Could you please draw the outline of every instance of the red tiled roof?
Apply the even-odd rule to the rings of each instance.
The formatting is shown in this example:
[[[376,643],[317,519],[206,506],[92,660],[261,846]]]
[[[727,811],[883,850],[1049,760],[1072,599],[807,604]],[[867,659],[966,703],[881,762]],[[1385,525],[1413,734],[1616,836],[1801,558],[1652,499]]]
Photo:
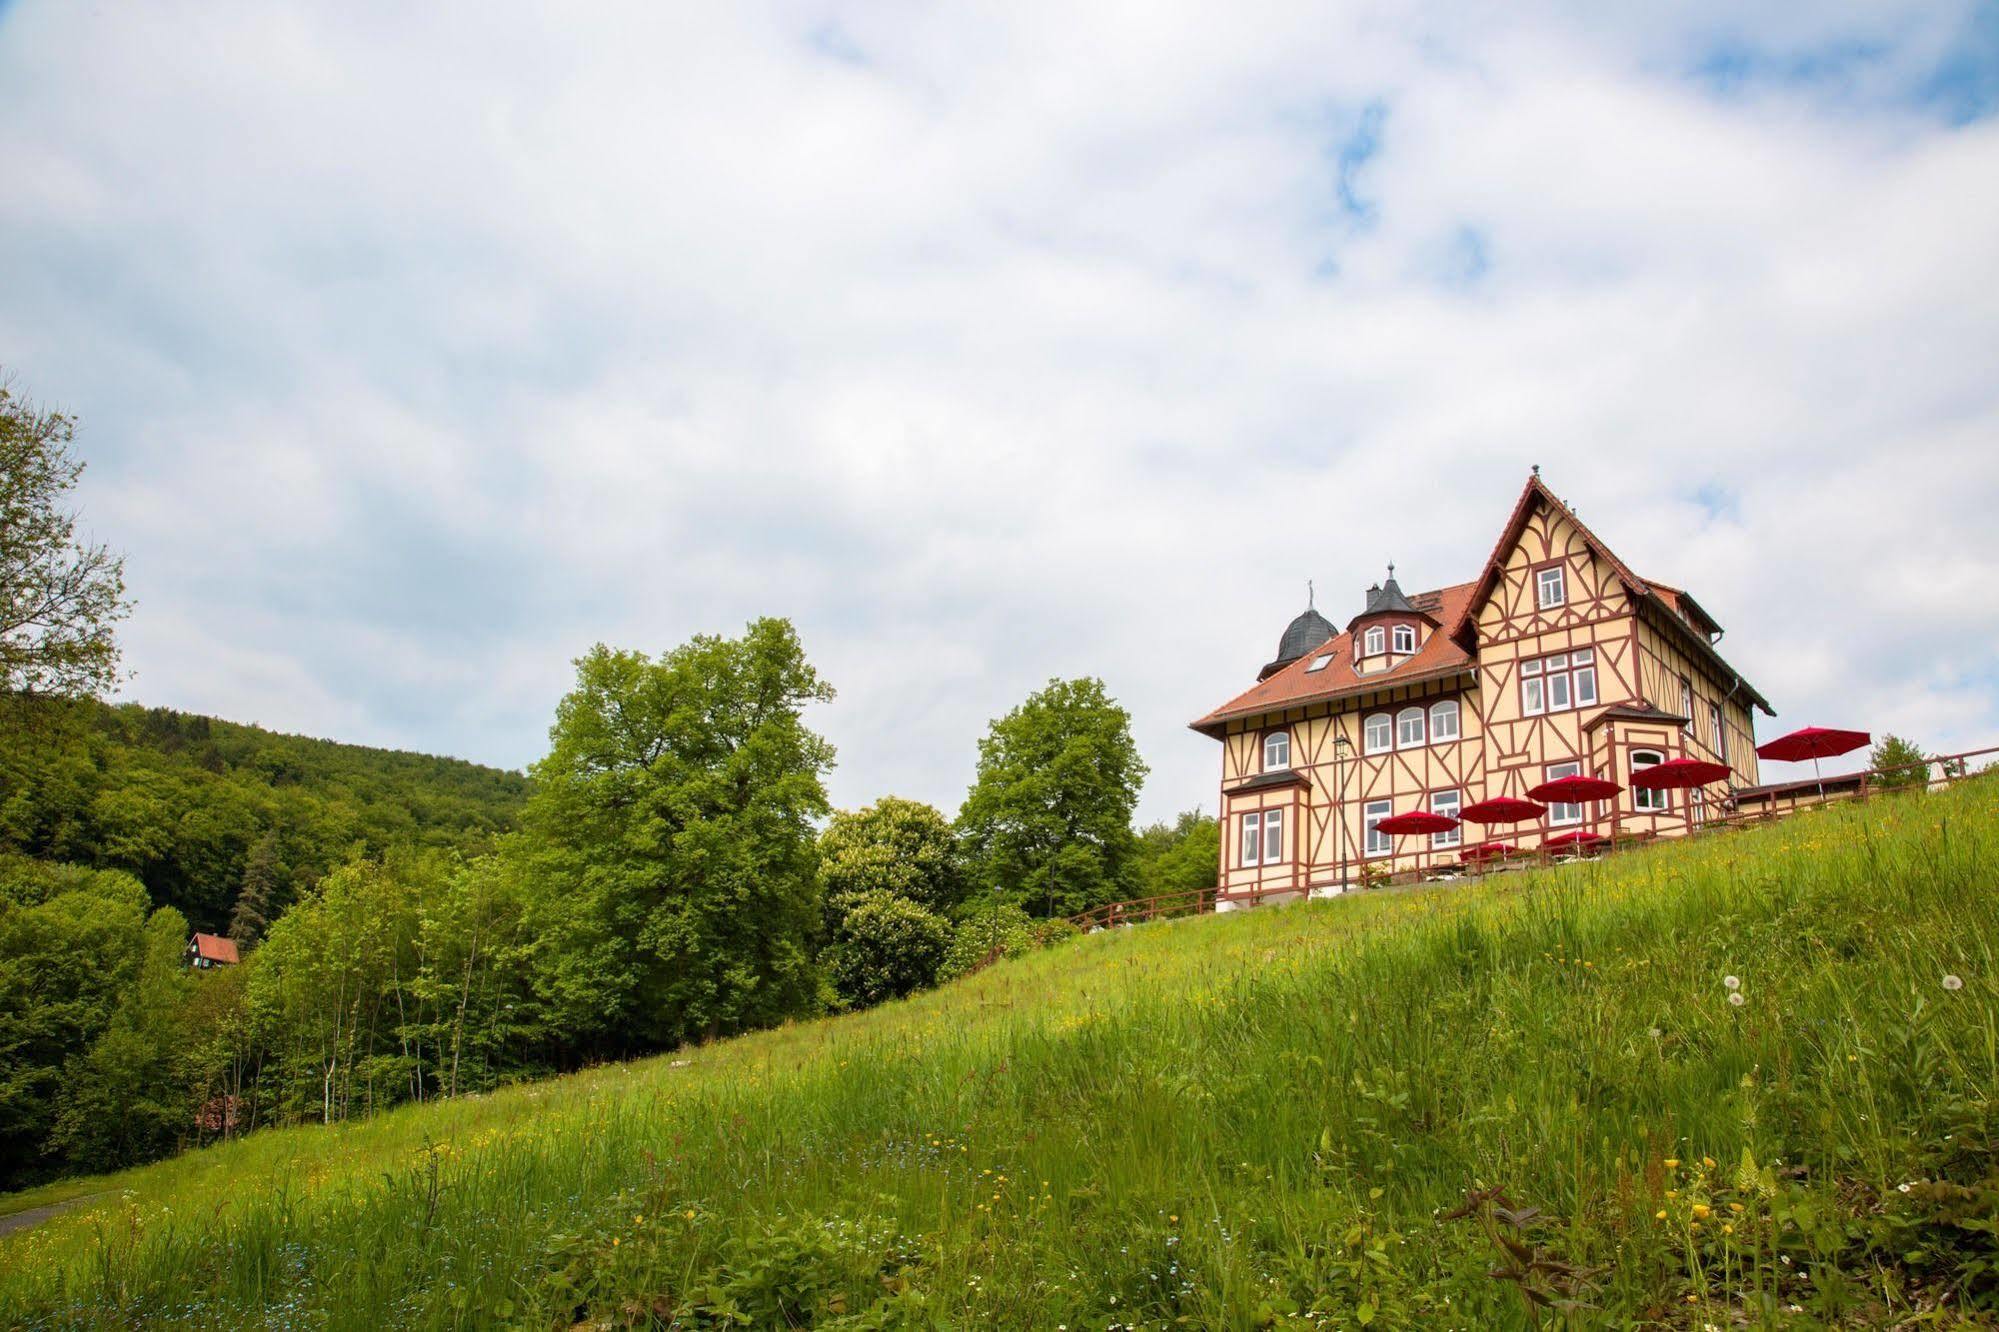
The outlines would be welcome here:
[[[198,957],[215,963],[236,964],[240,961],[236,942],[226,937],[197,932],[192,937],[192,944]]]
[[[1352,632],[1343,632],[1318,649],[1303,656],[1192,724],[1193,729],[1214,731],[1228,720],[1306,703],[1373,692],[1391,686],[1456,674],[1470,666],[1473,658],[1444,631],[1433,631],[1415,653],[1389,670],[1360,675],[1353,670]],[[1453,624],[1462,613],[1462,602],[1474,585],[1462,584],[1410,598],[1419,607],[1428,606],[1428,598],[1437,598],[1436,619],[1443,624]],[[1310,664],[1330,652],[1335,654],[1333,662],[1318,672],[1309,671]]]
[[[1691,644],[1719,668],[1734,676],[1750,699],[1774,717],[1768,701],[1729,667],[1695,621],[1720,628],[1685,591],[1642,579],[1604,544],[1534,473],[1526,483],[1478,579],[1410,598],[1420,609],[1433,613],[1440,626],[1415,654],[1392,669],[1361,676],[1352,669],[1352,632],[1341,634],[1191,724],[1192,729],[1219,736],[1226,722],[1304,704],[1370,693],[1386,687],[1452,676],[1473,666],[1475,638],[1468,633],[1474,615],[1500,575],[1507,553],[1528,519],[1537,495],[1572,523],[1594,555],[1612,567],[1638,602],[1651,601],[1663,607]],[[1310,664],[1330,651],[1336,653],[1334,661],[1318,672],[1307,672]]]

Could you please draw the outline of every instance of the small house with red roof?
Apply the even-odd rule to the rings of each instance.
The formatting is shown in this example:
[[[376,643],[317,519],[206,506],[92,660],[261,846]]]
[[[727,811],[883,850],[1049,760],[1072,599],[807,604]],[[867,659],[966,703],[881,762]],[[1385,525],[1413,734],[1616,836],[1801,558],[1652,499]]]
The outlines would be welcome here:
[[[189,941],[186,956],[188,966],[197,969],[208,969],[218,966],[238,964],[240,959],[236,942],[225,936],[196,932]]]
[[[1696,824],[1722,792],[1632,790],[1631,773],[1671,759],[1691,757],[1727,764],[1735,788],[1757,783],[1753,712],[1775,715],[1768,702],[1718,652],[1722,629],[1686,591],[1636,574],[1545,485],[1537,468],[1527,481],[1485,565],[1472,580],[1408,594],[1390,567],[1342,630],[1311,606],[1291,622],[1252,686],[1191,724],[1221,743],[1222,893],[1226,902],[1339,891],[1374,875],[1453,864],[1482,830],[1470,823],[1450,832],[1394,838],[1376,829],[1388,816],[1424,811],[1453,816],[1483,799],[1524,795],[1546,781],[1570,775],[1602,777],[1626,787],[1614,801],[1550,806],[1545,819],[1506,839],[1523,849],[1575,832],[1674,835]]]

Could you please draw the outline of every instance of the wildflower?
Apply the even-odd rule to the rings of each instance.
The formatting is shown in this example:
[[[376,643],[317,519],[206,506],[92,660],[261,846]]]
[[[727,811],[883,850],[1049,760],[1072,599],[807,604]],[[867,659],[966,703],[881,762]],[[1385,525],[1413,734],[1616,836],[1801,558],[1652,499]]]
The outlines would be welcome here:
[[[1710,1215],[1711,1209],[1707,1204],[1693,1204],[1692,1211],[1695,1217],[1704,1219]]]
[[[1944,989],[1955,992],[1963,988],[1963,980],[1955,974],[1947,974],[1943,977],[1942,984]]]
[[[1663,1162],[1664,1167],[1668,1169],[1676,1169],[1680,1164],[1679,1158],[1665,1158]]]
[[[1659,1209],[1655,1214],[1655,1219],[1660,1220],[1666,1219],[1668,1213],[1663,1209]]]
[[[1731,1005],[1739,1007],[1744,1005],[1746,1001],[1745,996],[1738,991],[1732,992],[1728,995],[1728,1000]]]
[[[1911,1186],[1909,1182],[1904,1182],[1897,1185],[1897,1191],[1901,1193],[1906,1194],[1911,1191]]]
[[[695,1216],[695,1212],[690,1208],[683,1213],[684,1219],[692,1221]]]
[[[1740,978],[1732,974],[1724,976],[1723,983],[1725,988],[1731,992],[1738,991],[1741,986]]]
[[[1726,1222],[1723,1227],[1723,1233],[1732,1235],[1734,1232],[1734,1226]]]
[[[1712,1169],[1716,1166],[1716,1162],[1712,1157],[1704,1156],[1702,1159],[1702,1163],[1705,1168]]]

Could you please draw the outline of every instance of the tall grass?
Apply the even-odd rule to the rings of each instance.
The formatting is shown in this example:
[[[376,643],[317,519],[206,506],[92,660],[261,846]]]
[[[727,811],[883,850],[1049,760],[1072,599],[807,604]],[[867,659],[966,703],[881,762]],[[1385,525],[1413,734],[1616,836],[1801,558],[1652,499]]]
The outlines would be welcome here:
[[[1170,922],[1101,934],[883,1009],[337,1128],[273,1131],[108,1180],[101,1199],[0,1244],[0,1323],[41,1327],[175,1320],[210,1326],[456,1327],[493,1325],[925,1327],[1851,1325],[1989,1317],[1999,1302],[1994,1249],[1999,1023],[1995,1023],[1995,815],[1985,782],[1950,793],[1812,813],[1771,828],[1495,881]]]

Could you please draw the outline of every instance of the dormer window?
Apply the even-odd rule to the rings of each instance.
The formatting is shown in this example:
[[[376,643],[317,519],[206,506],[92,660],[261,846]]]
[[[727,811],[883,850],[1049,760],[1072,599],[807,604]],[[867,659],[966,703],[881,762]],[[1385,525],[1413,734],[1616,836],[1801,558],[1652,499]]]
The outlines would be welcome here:
[[[1538,607],[1544,611],[1564,606],[1566,600],[1565,574],[1562,567],[1556,566],[1540,570],[1536,577]]]
[[[1385,631],[1382,626],[1376,625],[1368,628],[1364,635],[1364,655],[1372,656],[1382,654],[1385,649]]]
[[[1289,736],[1287,731],[1274,731],[1265,735],[1263,743],[1263,771],[1268,772],[1282,771],[1289,769]]]
[[[1393,651],[1398,654],[1412,654],[1416,648],[1416,632],[1413,625],[1395,625],[1392,631]]]

